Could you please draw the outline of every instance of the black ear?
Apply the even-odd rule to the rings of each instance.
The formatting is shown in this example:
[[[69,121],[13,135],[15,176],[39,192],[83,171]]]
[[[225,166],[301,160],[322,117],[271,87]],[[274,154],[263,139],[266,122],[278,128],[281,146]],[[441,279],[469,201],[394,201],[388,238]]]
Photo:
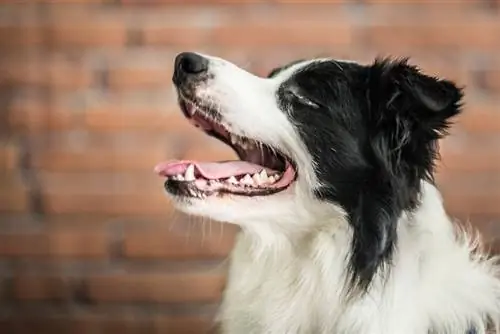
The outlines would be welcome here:
[[[376,61],[371,68],[368,82],[369,90],[369,130],[372,142],[381,149],[388,149],[392,153],[384,157],[383,164],[395,174],[411,178],[410,183],[418,183],[422,179],[431,178],[435,160],[437,156],[437,140],[446,135],[452,118],[460,113],[463,94],[461,89],[450,81],[438,79],[421,73],[418,68],[408,64],[406,60],[391,61],[386,59]]]
[[[425,133],[430,136],[423,139],[432,140],[440,138],[447,130],[450,118],[458,114],[461,110],[462,90],[450,81],[431,77],[420,72],[418,68],[408,64],[406,59],[393,61],[385,59],[375,61],[370,70],[369,81],[369,94],[371,118],[377,125],[400,125],[393,130],[399,130],[400,135],[402,129],[412,132],[416,130],[418,134]]]
[[[423,74],[415,67],[408,65],[406,60],[378,60],[368,69],[367,86],[368,114],[366,118],[366,126],[368,130],[366,155],[370,168],[362,187],[354,199],[349,214],[353,232],[351,264],[353,284],[366,289],[381,266],[390,262],[396,242],[397,232],[397,223],[403,212],[410,212],[418,205],[420,189],[422,180],[433,181],[432,176],[437,152],[437,140],[446,134],[451,118],[459,113],[462,96],[462,90],[449,81],[437,79]]]

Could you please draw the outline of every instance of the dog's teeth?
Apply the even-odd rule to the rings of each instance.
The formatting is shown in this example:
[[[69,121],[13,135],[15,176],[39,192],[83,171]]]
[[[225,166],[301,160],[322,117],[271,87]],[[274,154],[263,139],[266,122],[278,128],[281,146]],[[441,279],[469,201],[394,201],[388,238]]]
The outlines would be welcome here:
[[[275,182],[276,182],[276,180],[275,176],[269,176],[268,179],[268,183],[272,183],[271,184]]]
[[[258,185],[262,184],[262,181],[260,177],[259,173],[255,173],[252,177],[253,181],[256,185]]]
[[[230,134],[230,140],[232,144],[235,144],[237,141],[236,135],[232,134]]]
[[[170,176],[170,179],[174,180],[178,180],[178,176],[174,175],[175,176]]]
[[[194,165],[192,164],[190,164],[187,169],[184,177],[186,182],[187,181],[193,181],[195,180],[194,171]]]
[[[184,176],[182,174],[178,174],[176,177],[176,180],[183,181],[184,181]]]
[[[232,176],[226,180],[228,183],[233,184],[238,184],[238,183],[237,179],[233,176]]]
[[[262,182],[266,182],[268,180],[268,176],[266,170],[264,169],[260,172],[259,177]]]
[[[252,178],[249,174],[246,174],[240,181],[240,183],[247,185],[252,185],[254,184]]]

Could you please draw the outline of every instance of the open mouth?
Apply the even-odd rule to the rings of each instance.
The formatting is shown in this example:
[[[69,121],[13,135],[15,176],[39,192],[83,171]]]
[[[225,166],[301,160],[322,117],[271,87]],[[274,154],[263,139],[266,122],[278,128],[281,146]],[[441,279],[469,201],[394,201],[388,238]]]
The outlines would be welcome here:
[[[246,196],[260,196],[273,194],[285,190],[296,178],[296,169],[292,160],[273,148],[261,142],[232,133],[218,119],[220,115],[213,110],[201,106],[185,99],[179,97],[179,105],[186,118],[195,126],[202,129],[207,134],[218,139],[233,148],[240,160],[212,162],[184,161],[171,161],[160,163],[155,167],[155,171],[161,176],[166,177],[165,188],[170,192],[177,195],[203,198],[207,196],[225,193]]]

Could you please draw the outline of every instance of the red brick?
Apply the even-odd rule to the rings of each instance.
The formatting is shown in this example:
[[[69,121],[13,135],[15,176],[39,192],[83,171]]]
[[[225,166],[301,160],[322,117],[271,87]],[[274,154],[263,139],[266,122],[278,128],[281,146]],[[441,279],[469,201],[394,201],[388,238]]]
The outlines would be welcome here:
[[[350,45],[353,41],[353,28],[350,23],[341,21],[331,22],[299,21],[296,20],[285,23],[281,23],[271,22],[267,24],[245,24],[225,25],[215,28],[211,39],[210,40],[211,44],[224,45],[234,47],[247,47],[251,48],[256,47],[260,48],[265,47],[295,46],[306,47],[332,47],[335,45]]]
[[[449,193],[466,194],[472,196],[480,195],[489,196],[500,196],[500,176],[493,176],[489,174],[479,172],[475,173],[449,170],[445,170],[438,174],[437,180],[440,185],[440,189]]]
[[[48,36],[47,39],[48,44],[58,47],[115,47],[124,46],[126,42],[127,36],[126,28],[124,23],[114,20],[106,22],[97,22],[93,20],[89,20],[86,22],[57,22],[52,26],[46,27],[44,30]]]
[[[60,104],[56,101],[45,100],[34,98],[17,99],[9,108],[9,124],[17,131],[23,131],[32,133],[49,130],[59,130],[72,128],[75,124],[75,114]]]
[[[496,94],[500,94],[500,69],[496,68],[494,69],[490,69],[485,71],[484,74],[484,82],[485,88]]]
[[[22,59],[12,59],[0,62],[0,80],[5,80],[11,84],[23,86],[44,87],[51,89],[66,90],[74,90],[88,88],[92,82],[92,72],[82,64],[75,62],[71,62],[56,58],[48,59]]]
[[[49,171],[96,172],[102,171],[111,172],[152,171],[156,164],[172,156],[168,153],[168,149],[145,147],[144,150],[125,150],[121,151],[117,150],[106,152],[103,148],[99,148],[83,152],[59,151],[51,150],[38,154],[32,165],[34,167]]]
[[[474,173],[451,170],[443,170],[438,176],[437,180],[441,191],[443,195],[445,205],[452,215],[462,216],[479,215],[494,217],[499,215],[500,211],[498,204],[500,200],[500,178],[494,175],[481,172]]]
[[[215,302],[219,300],[225,280],[223,276],[212,272],[208,273],[198,272],[200,273],[178,274],[134,274],[99,276],[89,278],[88,283],[88,292],[91,299],[98,302],[165,302],[169,303],[186,302]]]
[[[72,298],[72,289],[70,279],[61,277],[31,276],[19,276],[14,278],[13,285],[14,296],[18,299],[23,300],[68,300]]]
[[[145,45],[163,45],[187,48],[195,48],[204,45],[208,42],[210,42],[209,37],[209,30],[192,27],[181,27],[173,26],[169,27],[150,25],[143,28],[143,37]]]
[[[500,148],[494,145],[494,143],[488,144],[488,142],[465,142],[454,143],[452,139],[443,141],[440,152],[441,156],[441,160],[438,167],[443,170],[467,172],[473,172],[492,173],[493,176],[500,171]]]
[[[0,320],[0,332],[5,333],[72,334],[86,334],[90,333],[109,334],[114,334],[118,333],[127,334],[141,334],[145,333],[156,334],[195,334],[206,333],[211,324],[211,320],[206,316],[187,316],[183,315],[169,316],[148,316],[102,315],[69,315],[49,316],[45,317],[31,314],[27,315],[16,314],[16,316],[7,318]]]
[[[437,7],[451,5],[461,6],[467,8],[472,6],[470,5],[477,5],[481,2],[478,0],[454,0],[453,2],[445,3],[447,2],[438,3],[432,0],[365,0],[367,4],[388,5],[386,4],[395,5],[420,5],[433,7]]]
[[[208,230],[206,236],[180,235],[167,231],[127,231],[124,238],[123,251],[127,257],[136,258],[165,258],[181,260],[221,258],[227,256],[234,244],[234,233],[230,233],[232,229],[228,229],[223,233],[220,226],[213,230],[208,226],[204,226],[203,229]],[[179,225],[187,222],[178,222]]]
[[[52,140],[49,146],[38,149],[34,152],[31,164],[34,168],[46,171],[61,172],[67,171],[76,172],[134,172],[141,171],[152,173],[154,166],[159,162],[174,157],[176,152],[175,148],[169,141],[168,136],[147,134],[126,135],[115,134],[91,135],[86,142],[78,141],[78,149],[70,144],[70,139],[62,135],[58,140]]]
[[[157,175],[152,171],[153,165],[147,173],[141,172],[124,172],[120,173],[116,172],[89,173],[63,172],[43,172],[41,171],[37,173],[37,178],[46,193],[53,194],[66,194],[69,196],[104,194],[109,195],[154,194],[163,189],[163,179]]]
[[[14,213],[29,212],[29,189],[23,181],[17,171],[8,171],[6,172],[0,173],[0,212],[9,212]]]
[[[155,327],[156,333],[169,333],[188,334],[207,333],[211,327],[213,322],[211,318],[207,317],[183,316],[185,317],[177,317],[173,318],[161,317],[155,320]],[[112,333],[111,331],[108,333]]]
[[[456,125],[462,129],[473,135],[478,134],[489,134],[500,133],[500,104],[493,102],[491,103],[467,103],[464,107],[464,111],[456,120]]]
[[[453,50],[473,50],[490,51],[500,49],[500,23],[495,20],[486,20],[446,21],[441,19],[432,21],[424,20],[421,22],[410,21],[403,23],[399,23],[383,25],[376,25],[367,27],[364,32],[368,45],[381,51],[387,51],[399,53],[419,52],[424,48],[447,48]]]
[[[107,21],[100,21],[92,20],[91,16],[86,15],[87,20],[77,19],[73,20],[63,19],[54,22],[41,24],[21,25],[5,25],[0,28],[0,46],[7,47],[61,47],[65,48],[70,47],[117,47],[125,45],[127,37],[126,27],[123,22],[115,20]]]
[[[154,192],[142,194],[126,194],[114,193],[88,194],[76,193],[77,189],[72,193],[68,192],[52,193],[43,193],[43,197],[45,206],[44,208],[48,214],[100,214],[120,216],[164,215],[166,217],[173,212],[173,207],[164,193],[163,187],[161,179],[158,179],[158,190]],[[104,186],[103,192],[107,190]]]
[[[453,20],[460,22],[475,19],[482,20],[482,18],[488,19],[489,15],[485,10],[488,4],[481,0],[465,0],[443,1],[421,0],[408,1],[400,0],[367,0],[365,9],[367,17],[376,22],[389,22],[393,23],[409,21],[416,22],[420,21],[424,22],[428,20]],[[445,11],[446,15],[442,15]]]
[[[20,47],[27,48],[25,47],[39,46],[43,44],[44,38],[40,28],[35,25],[30,26],[20,25],[14,25],[10,26],[6,25],[0,27],[0,46],[3,49],[15,48]]]
[[[78,257],[89,258],[103,257],[107,255],[107,238],[103,231],[85,231],[74,230],[70,231],[56,231],[24,234],[18,233],[0,234],[0,256],[19,257],[60,258]]]
[[[186,6],[193,5],[203,5],[212,4],[216,5],[221,4],[226,4],[239,5],[243,3],[255,4],[262,3],[266,3],[266,0],[205,0],[122,0],[122,3],[128,5],[182,5]]]
[[[10,190],[6,191],[5,189],[0,189],[0,212],[6,213],[7,212],[28,212],[30,208],[29,207],[29,195],[27,191],[23,191],[19,190],[15,191]]]
[[[193,130],[193,128],[180,112],[176,106],[170,106],[166,105],[163,109],[158,107],[150,107],[146,105],[142,107],[124,107],[108,105],[101,105],[94,108],[89,108],[85,114],[85,125],[89,130],[103,132],[120,132],[134,130],[145,130],[149,132],[162,131],[167,131],[170,133],[176,133],[183,132],[188,128]]]
[[[445,192],[443,190],[444,203],[446,208],[455,214],[462,214],[466,215],[479,214],[500,216],[500,206],[497,204],[500,203],[500,195],[498,192],[495,194],[478,194],[472,195],[467,193]]]
[[[18,145],[15,144],[13,140],[7,139],[0,139],[0,171],[10,171],[14,169],[18,166],[20,153]]]
[[[178,316],[172,317],[160,316],[143,318],[141,317],[129,318],[107,319],[101,319],[97,321],[97,325],[103,334],[126,333],[130,334],[135,333],[140,334],[144,333],[159,334],[167,333],[184,334],[193,334],[206,333],[210,327],[212,322],[210,318],[201,316]]]
[[[132,67],[111,69],[109,73],[109,85],[112,90],[125,91],[136,89],[153,89],[161,87],[169,87],[173,84],[171,82],[172,72],[171,67],[167,65],[169,61],[165,60],[165,68],[142,68]]]
[[[107,0],[36,0],[34,1],[38,3],[51,4],[96,4],[105,3],[109,1]]]

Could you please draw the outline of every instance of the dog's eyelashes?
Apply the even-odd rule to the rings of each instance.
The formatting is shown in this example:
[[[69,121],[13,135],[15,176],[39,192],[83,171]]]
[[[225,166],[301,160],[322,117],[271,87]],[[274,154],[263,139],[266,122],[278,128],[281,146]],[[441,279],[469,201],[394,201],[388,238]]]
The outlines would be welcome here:
[[[319,108],[319,104],[302,95],[295,90],[294,89],[290,89],[286,91],[286,93],[290,98],[291,99],[304,105],[315,108]]]
[[[295,95],[295,98],[301,103],[305,105],[311,106],[311,107],[315,108],[319,108],[319,106],[318,104],[303,96],[299,95]]]

